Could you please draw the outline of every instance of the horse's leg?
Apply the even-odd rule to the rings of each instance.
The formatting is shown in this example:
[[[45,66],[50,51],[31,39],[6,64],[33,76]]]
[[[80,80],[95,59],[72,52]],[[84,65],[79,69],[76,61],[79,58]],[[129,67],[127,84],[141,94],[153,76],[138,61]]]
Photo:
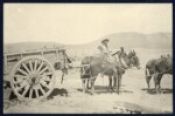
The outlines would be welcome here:
[[[150,71],[146,66],[145,73],[146,77],[146,81],[148,89],[150,89],[150,81],[152,77],[151,73],[150,75]]]
[[[96,76],[92,77],[91,78],[91,93],[94,94],[95,88],[94,88],[96,77]]]
[[[120,84],[120,79],[118,78],[120,78],[118,74],[116,75],[114,75],[114,86],[116,90],[116,91],[119,95],[119,84],[120,86],[119,82]]]
[[[156,93],[160,93],[159,88],[159,82],[160,74],[159,73],[155,73],[154,76],[155,88]]]
[[[158,81],[158,89],[161,93],[161,85],[160,87],[161,84],[161,80],[163,76],[163,74],[159,74]]]
[[[119,91],[119,77],[118,73],[115,73],[113,76],[113,87],[118,94]]]
[[[122,75],[120,73],[118,77],[119,79],[119,89],[122,85]]]
[[[117,88],[116,87],[116,83],[117,79],[116,81],[116,76],[113,75],[113,89]]]
[[[120,83],[120,75],[118,75],[117,78],[117,92],[119,95]]]
[[[86,91],[85,82],[86,84],[86,79],[82,79],[82,83],[83,93],[87,92]]]
[[[108,85],[109,89],[110,90],[114,89],[112,87],[112,76],[108,76],[109,82],[109,87]]]
[[[89,82],[89,79],[87,79],[85,84],[86,88],[87,90],[88,88],[89,83],[88,85]]]
[[[86,91],[88,88],[89,79],[87,78],[86,77],[85,86]]]
[[[90,79],[88,79],[88,81],[87,88],[90,89],[92,88]]]
[[[153,76],[146,76],[146,81],[148,89],[150,89],[150,81],[152,77]]]

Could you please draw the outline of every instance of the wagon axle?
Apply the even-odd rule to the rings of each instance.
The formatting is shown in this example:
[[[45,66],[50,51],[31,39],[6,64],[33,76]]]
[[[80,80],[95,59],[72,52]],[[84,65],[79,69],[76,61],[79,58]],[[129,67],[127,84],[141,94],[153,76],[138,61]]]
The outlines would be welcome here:
[[[29,80],[30,85],[35,85],[39,84],[40,78],[39,80],[39,76],[35,75],[34,75],[30,77]]]

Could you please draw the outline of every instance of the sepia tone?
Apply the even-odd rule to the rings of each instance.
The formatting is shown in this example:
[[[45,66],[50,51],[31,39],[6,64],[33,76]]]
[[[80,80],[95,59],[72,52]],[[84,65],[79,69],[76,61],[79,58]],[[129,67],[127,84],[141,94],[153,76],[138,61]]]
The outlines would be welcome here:
[[[50,114],[54,113],[58,114],[67,113],[88,113],[92,114],[96,113],[121,114],[148,114],[152,113],[159,114],[168,114],[173,112],[173,93],[172,58],[172,4],[78,4],[12,4],[6,3],[4,6],[4,42],[3,87],[3,110],[5,114],[14,113],[44,113]],[[104,43],[109,45],[109,49],[104,47]]]

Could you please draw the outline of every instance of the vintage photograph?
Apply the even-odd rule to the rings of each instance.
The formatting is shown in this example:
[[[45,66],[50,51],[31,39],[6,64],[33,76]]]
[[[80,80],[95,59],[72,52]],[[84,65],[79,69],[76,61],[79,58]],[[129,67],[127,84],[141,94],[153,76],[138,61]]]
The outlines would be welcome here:
[[[3,98],[3,114],[24,114],[28,113],[33,114],[121,114],[169,114],[173,113],[173,65],[172,52],[173,46],[172,39],[172,23],[173,19],[172,12],[173,5],[169,3],[163,4],[146,3],[144,4],[139,3],[135,4],[120,3],[106,4],[95,4],[57,3],[53,4],[39,3],[4,3],[3,6]]]

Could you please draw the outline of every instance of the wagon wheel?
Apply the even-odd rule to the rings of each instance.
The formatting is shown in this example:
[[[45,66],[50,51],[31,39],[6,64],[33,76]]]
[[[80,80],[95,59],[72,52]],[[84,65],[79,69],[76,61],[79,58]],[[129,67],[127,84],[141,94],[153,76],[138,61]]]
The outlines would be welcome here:
[[[11,75],[11,86],[15,94],[18,98],[20,100],[29,100],[46,98],[52,92],[54,85],[55,80],[54,69],[50,63],[45,59],[42,57],[34,56],[30,56],[32,57],[26,57],[24,58],[16,64],[12,70]]]

